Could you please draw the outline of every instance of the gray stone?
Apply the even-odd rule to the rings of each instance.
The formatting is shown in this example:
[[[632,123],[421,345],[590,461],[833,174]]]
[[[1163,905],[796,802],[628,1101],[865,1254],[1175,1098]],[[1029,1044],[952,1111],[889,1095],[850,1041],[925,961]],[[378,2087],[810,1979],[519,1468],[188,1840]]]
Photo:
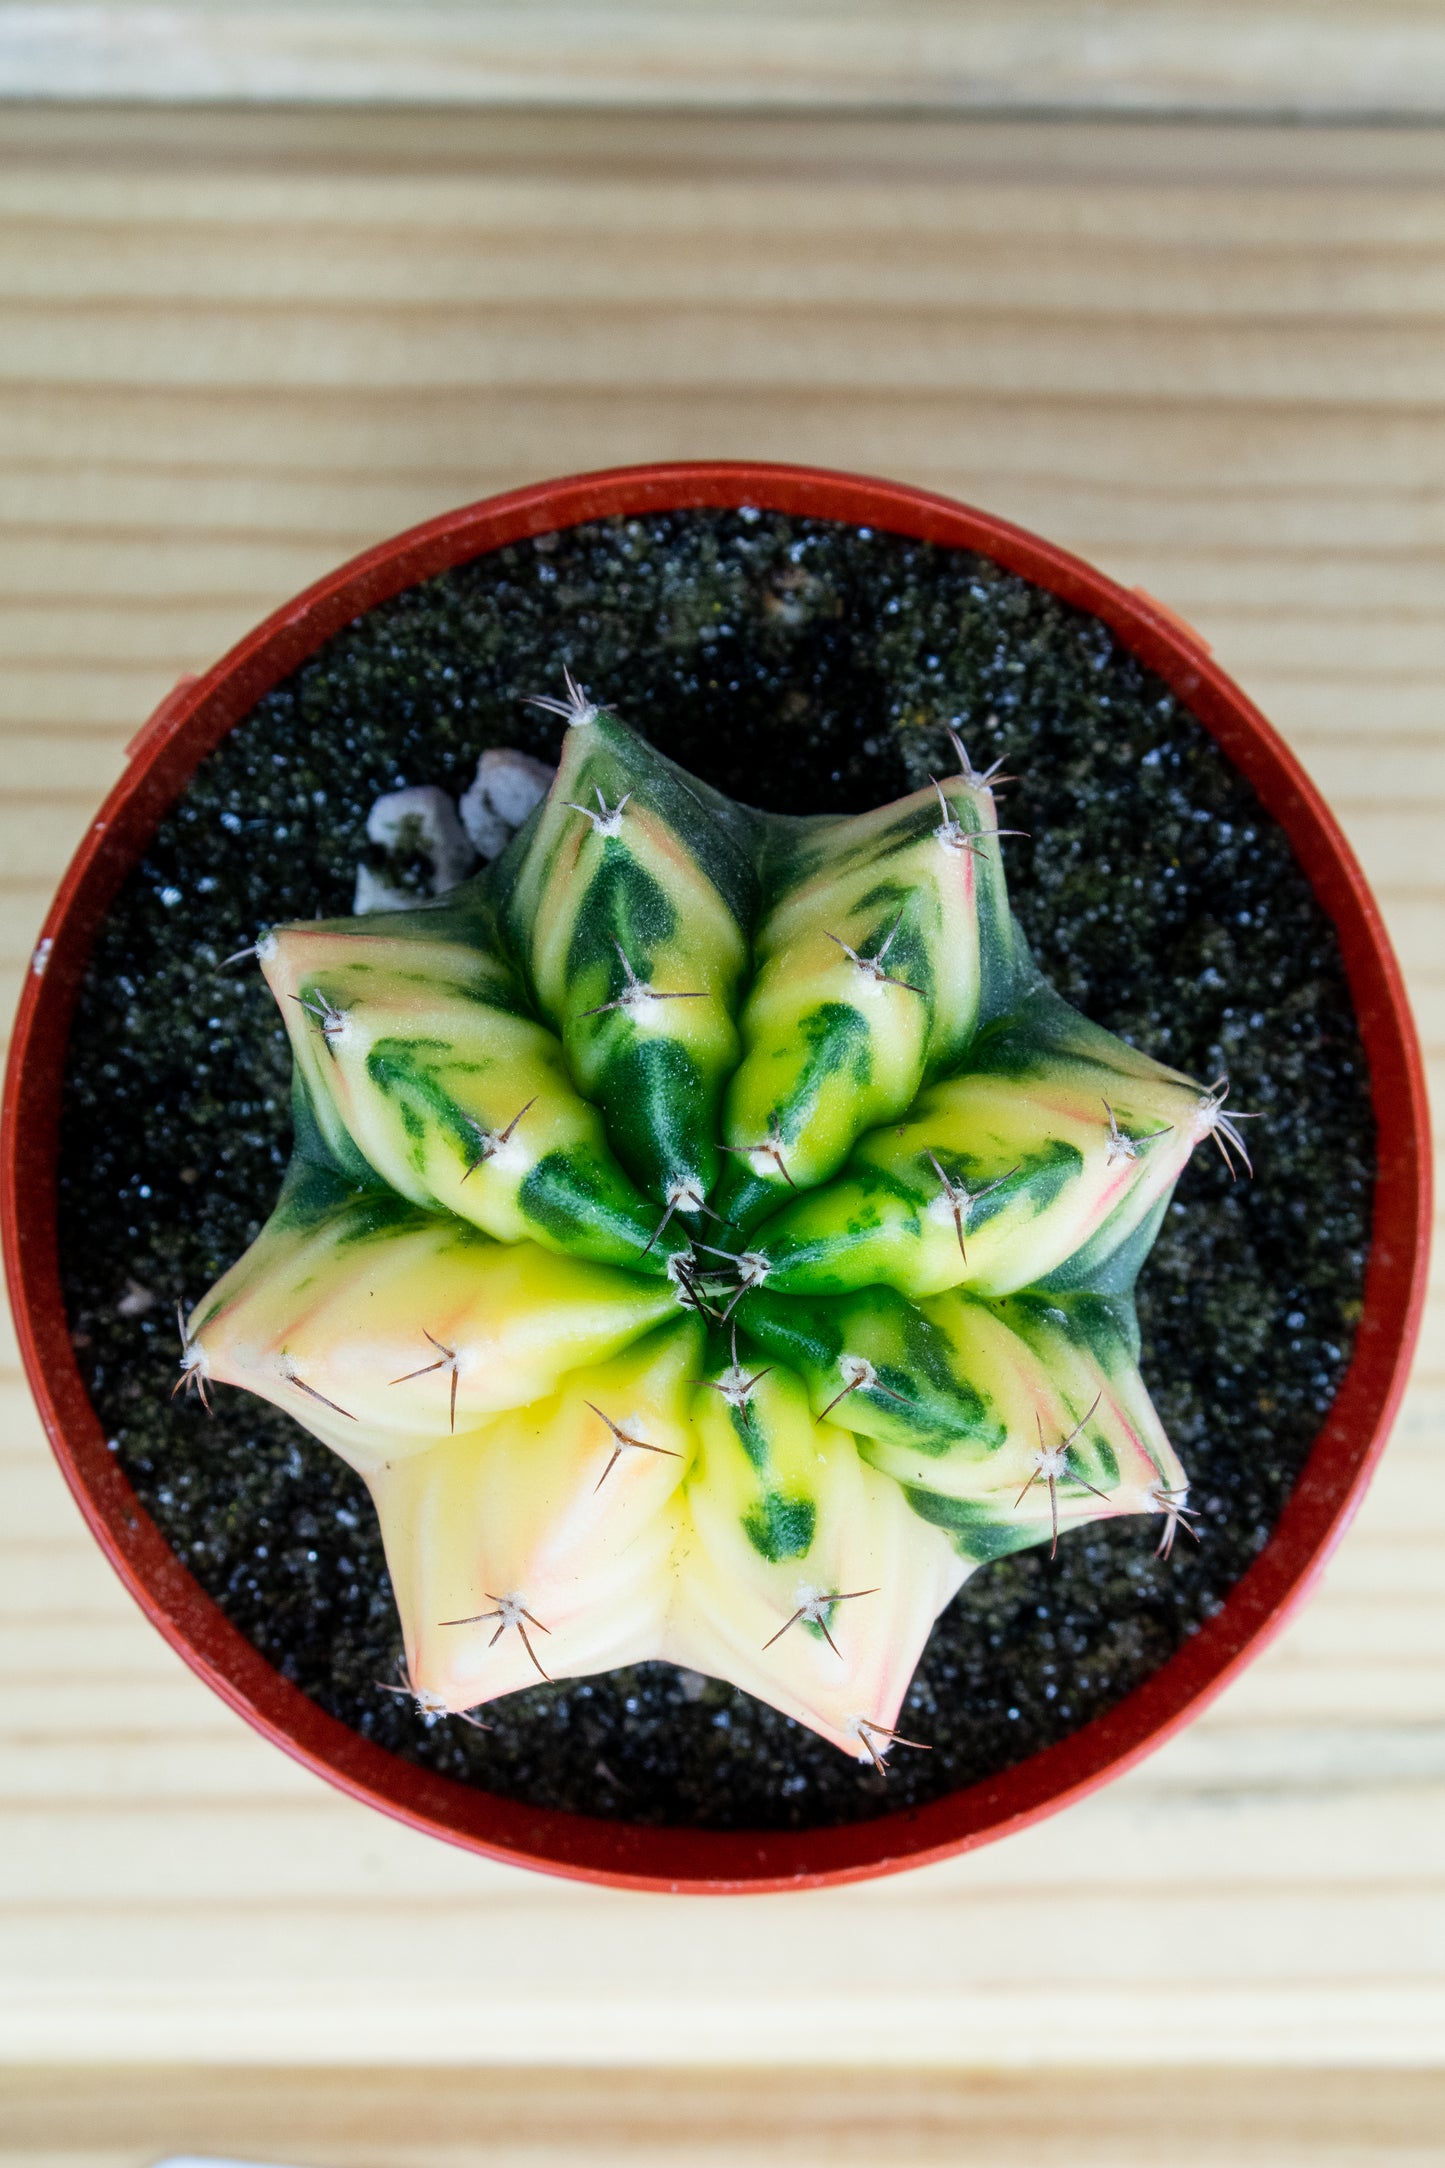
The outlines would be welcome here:
[[[379,911],[417,908],[446,893],[470,873],[476,856],[450,796],[435,786],[414,786],[381,795],[373,805],[367,819],[367,838],[395,864],[395,870],[373,864],[358,865],[353,910],[358,915]],[[423,885],[415,885],[415,863],[419,858],[428,866]],[[403,865],[413,870],[413,885],[404,885],[399,876]]]
[[[556,770],[513,748],[494,748],[482,753],[474,781],[460,800],[461,822],[479,857],[486,862],[498,856],[550,788]]]

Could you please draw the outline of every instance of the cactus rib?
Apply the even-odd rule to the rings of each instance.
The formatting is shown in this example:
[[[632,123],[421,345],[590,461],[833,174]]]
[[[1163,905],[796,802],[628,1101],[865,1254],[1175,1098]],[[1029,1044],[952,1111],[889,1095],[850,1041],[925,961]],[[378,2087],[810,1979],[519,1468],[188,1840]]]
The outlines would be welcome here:
[[[411,912],[273,927],[251,949],[285,1019],[296,1075],[296,1152],[278,1204],[254,1244],[188,1317],[181,1311],[180,1397],[231,1384],[274,1400],[361,1473],[376,1505],[403,1631],[400,1683],[377,1681],[430,1724],[531,1684],[659,1657],[733,1681],[885,1772],[901,1709],[931,1623],[968,1575],[995,1558],[1120,1514],[1162,1519],[1157,1558],[1200,1518],[1140,1376],[1131,1289],[1185,1163],[1210,1136],[1233,1174],[1250,1163],[1225,1077],[1204,1088],[1101,1030],[1061,1002],[1033,966],[1008,907],[995,801],[1002,762],[979,772],[951,730],[959,770],[887,808],[843,819],[785,820],[732,804],[667,761],[565,673],[563,697],[533,696],[569,726],[553,786],[501,856],[445,899]]]

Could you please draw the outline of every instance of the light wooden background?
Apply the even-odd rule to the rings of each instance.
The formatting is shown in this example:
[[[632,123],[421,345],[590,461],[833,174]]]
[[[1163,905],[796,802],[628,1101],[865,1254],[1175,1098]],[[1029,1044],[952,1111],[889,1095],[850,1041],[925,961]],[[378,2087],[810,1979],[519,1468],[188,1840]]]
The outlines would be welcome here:
[[[1445,119],[1445,16],[1437,0],[1089,0],[787,0],[474,0],[0,0],[0,97],[515,105],[878,110],[1246,115],[1266,118]]]
[[[928,483],[1040,528],[1186,613],[1285,731],[1336,804],[1382,896],[1433,1049],[1445,1047],[1445,137],[1438,133],[714,118],[0,110],[0,955],[13,993],[53,883],[148,707],[286,595],[363,544],[442,508],[530,478],[624,460],[709,453],[814,460]],[[954,1865],[835,1895],[715,1903],[612,1896],[489,1866],[383,1822],[295,1769],[213,1701],[140,1621],[93,1550],[49,1461],[12,1358],[0,1386],[0,2053],[17,2067],[0,2120],[0,2160],[120,2167],[177,2142],[327,2161],[878,2160],[1419,2163],[1445,2160],[1445,1340],[1436,1308],[1410,1403],[1373,1495],[1311,1609],[1205,1721],[1131,1777],[1062,1819]],[[152,2065],[416,2065],[389,2079],[147,2077]],[[448,2080],[424,2072],[438,2064],[596,2066],[597,2078]],[[123,2085],[66,2066],[132,2064]]]

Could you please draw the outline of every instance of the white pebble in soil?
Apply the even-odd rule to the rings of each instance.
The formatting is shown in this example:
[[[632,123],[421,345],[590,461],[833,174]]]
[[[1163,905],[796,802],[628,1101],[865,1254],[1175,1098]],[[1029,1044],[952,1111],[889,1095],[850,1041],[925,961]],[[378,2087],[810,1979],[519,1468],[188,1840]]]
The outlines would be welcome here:
[[[486,862],[498,856],[550,788],[556,770],[514,748],[492,748],[481,755],[474,781],[460,800],[460,820],[479,857]]]
[[[417,908],[452,889],[471,872],[476,855],[449,796],[435,786],[413,786],[381,795],[373,805],[367,819],[368,840],[388,853],[426,861],[430,867],[427,890],[405,889],[388,881],[383,873],[363,864],[357,867],[354,914]]]
[[[157,1295],[143,1286],[133,1277],[128,1277],[125,1290],[115,1304],[117,1314],[127,1319],[141,1317],[155,1307],[159,1299]]]

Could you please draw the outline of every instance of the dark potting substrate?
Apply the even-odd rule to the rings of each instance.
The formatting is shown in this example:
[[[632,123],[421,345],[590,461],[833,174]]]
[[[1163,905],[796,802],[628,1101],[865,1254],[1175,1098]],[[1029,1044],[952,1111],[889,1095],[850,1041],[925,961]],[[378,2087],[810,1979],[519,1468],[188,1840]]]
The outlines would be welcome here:
[[[357,620],[265,701],[202,766],[103,926],[73,1032],[61,1155],[61,1252],[76,1349],[113,1448],[151,1515],[225,1613],[279,1669],[332,1714],[405,1758],[521,1801],[642,1822],[765,1829],[853,1821],[930,1799],[1005,1768],[1108,1710],[1212,1615],[1266,1541],[1344,1373],[1360,1308],[1375,1157],[1366,1071],[1334,935],[1274,821],[1170,692],[1092,619],[978,557],[845,526],[758,514],[693,512],[592,525],[506,549],[419,586]],[[788,813],[857,812],[901,795],[952,765],[943,726],[959,726],[978,766],[1003,753],[1018,780],[1005,797],[1010,896],[1041,963],[1070,1003],[1205,1084],[1227,1070],[1258,1171],[1236,1183],[1207,1146],[1196,1152],[1139,1286],[1145,1379],[1192,1479],[1202,1541],[1155,1560],[1160,1521],[1123,1518],[981,1568],[937,1623],[900,1721],[931,1753],[896,1753],[886,1783],[796,1724],[730,1687],[660,1664],[533,1688],[489,1707],[490,1733],[426,1718],[375,1682],[396,1680],[400,1641],[375,1517],[360,1479],[276,1408],[225,1390],[210,1421],[194,1400],[176,1401],[175,1300],[194,1301],[251,1241],[274,1201],[289,1149],[289,1049],[256,967],[219,968],[271,921],[348,913],[369,810],[379,792],[425,782],[460,794],[490,745],[556,758],[561,727],[522,699],[558,687],[563,664],[673,757],[736,798]]]

